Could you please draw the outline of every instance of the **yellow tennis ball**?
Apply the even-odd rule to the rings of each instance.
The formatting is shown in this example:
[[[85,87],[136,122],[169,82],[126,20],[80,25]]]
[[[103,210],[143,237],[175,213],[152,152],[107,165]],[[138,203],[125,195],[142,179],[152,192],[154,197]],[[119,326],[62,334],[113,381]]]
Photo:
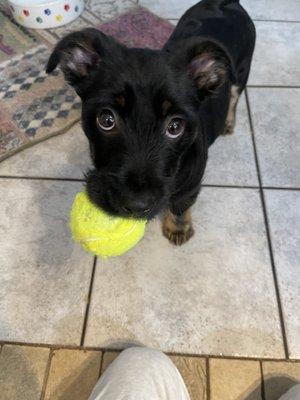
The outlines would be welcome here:
[[[81,192],[76,195],[71,211],[70,227],[72,232],[73,240],[80,243],[84,249],[104,258],[121,255],[129,250],[137,244],[143,236],[145,231],[146,220],[127,219],[119,217],[112,216],[106,213],[91,202],[86,192]]]

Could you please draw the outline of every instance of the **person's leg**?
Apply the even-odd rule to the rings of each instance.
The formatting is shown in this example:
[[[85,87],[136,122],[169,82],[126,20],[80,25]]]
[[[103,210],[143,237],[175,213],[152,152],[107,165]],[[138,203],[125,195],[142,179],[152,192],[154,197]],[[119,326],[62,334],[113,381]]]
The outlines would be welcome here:
[[[286,393],[282,396],[281,396],[279,400],[300,400],[300,384],[298,384],[292,388]]]
[[[134,347],[125,350],[117,357],[104,373],[96,385],[89,399],[90,400],[190,400],[189,395],[183,380],[178,370],[168,357],[159,351],[141,347]]]

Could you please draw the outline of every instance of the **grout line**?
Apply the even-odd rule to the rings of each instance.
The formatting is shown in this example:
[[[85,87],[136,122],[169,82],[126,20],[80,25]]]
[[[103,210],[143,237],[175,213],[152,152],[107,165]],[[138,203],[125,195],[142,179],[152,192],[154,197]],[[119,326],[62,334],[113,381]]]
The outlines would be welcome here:
[[[195,354],[191,353],[173,352],[166,352],[164,353],[170,356],[176,356],[200,358],[219,359],[231,360],[252,361],[258,361],[262,360],[265,361],[280,362],[285,361],[293,363],[294,362],[300,363],[300,359],[295,360],[283,358],[277,358],[277,359],[265,357],[257,357],[237,356],[233,356],[217,354]],[[105,351],[115,351],[115,349],[109,349]]]
[[[245,91],[246,102],[247,108],[250,128],[252,140],[257,171],[260,188],[260,192],[261,202],[264,220],[269,251],[272,272],[277,303],[280,323],[285,356],[287,360],[289,357],[289,353],[285,327],[282,307],[279,287],[277,275],[274,258],[269,223],[267,213],[266,204],[264,195],[264,191],[262,185],[259,162],[257,150],[254,133],[254,129],[249,99],[248,94],[246,89]]]
[[[83,12],[80,16],[80,17],[86,24],[91,25],[92,23],[92,22],[88,20],[88,19],[83,16]],[[83,10],[88,12],[90,11],[88,10]]]
[[[260,188],[260,186],[244,185],[228,185],[208,184],[201,184],[201,187],[221,188],[238,189],[260,189]],[[285,190],[296,191],[300,190],[300,188],[296,187],[279,187],[267,186],[263,186],[261,187],[262,189],[271,190]]]
[[[263,370],[262,363],[261,361],[259,362],[260,366],[261,382],[261,396],[262,400],[265,400],[266,397],[265,392],[264,379]]]
[[[38,32],[40,30],[36,29],[38,30],[35,30],[33,34],[37,36],[37,40],[38,39],[49,48],[53,47],[53,43],[50,42],[48,38],[48,40],[43,36],[42,35],[42,34]],[[51,32],[50,33],[48,29],[47,32],[48,34],[53,36],[53,39],[57,40],[56,36],[54,36]]]
[[[98,376],[98,380],[100,378],[102,374],[102,370],[104,361],[104,357],[105,353],[106,352],[102,351],[102,355],[100,363],[100,367]]]
[[[48,359],[44,376],[44,379],[41,393],[40,400],[44,400],[45,395],[48,382],[49,375],[50,373],[50,369],[53,353],[54,350],[52,349],[50,349],[49,355]]]
[[[262,189],[267,190],[283,190],[298,191],[300,190],[300,188],[294,187],[285,187],[287,188],[278,187],[278,188],[276,187],[262,186]]]
[[[77,182],[85,182],[85,179],[75,178],[66,178],[54,177],[50,177],[30,176],[16,176],[0,175],[0,179],[6,179],[25,180],[39,180],[54,181],[58,181]]]
[[[201,184],[201,187],[216,188],[225,188],[242,189],[259,189],[259,186],[245,185],[229,185],[211,184]]]
[[[84,345],[85,336],[86,332],[87,324],[89,315],[90,303],[92,294],[94,279],[97,261],[97,257],[95,256],[94,258],[89,287],[88,296],[87,300],[85,313],[82,332],[80,343],[80,346],[83,347]]]
[[[100,378],[102,373],[102,369],[103,365],[104,357],[105,352],[101,352],[101,356],[99,368],[98,381]]]
[[[284,23],[299,23],[300,21],[298,20],[281,20],[273,19],[275,20],[271,19],[252,19],[252,21],[257,22],[255,21],[260,22],[267,22]]]
[[[49,29],[46,31],[53,36],[55,38],[57,39],[55,40],[60,40],[63,38],[61,37],[57,34],[57,33],[52,30],[56,28],[51,28],[51,30]]]
[[[104,20],[104,21],[100,19],[99,20],[97,24],[98,28],[96,29],[101,29],[98,27],[103,24],[109,22],[113,19],[115,18],[112,16],[110,16],[108,20]],[[97,16],[91,8],[85,10],[89,12],[89,14],[90,14],[97,20],[98,20],[99,16],[98,14]],[[95,24],[93,24],[92,27],[95,28],[96,28]],[[91,25],[91,22],[90,23]]]
[[[206,399],[209,400],[210,400],[211,396],[210,381],[210,365],[209,358],[206,358]]]
[[[254,88],[273,89],[299,89],[300,87],[299,85],[247,85],[247,88]]]
[[[252,21],[257,22],[266,22],[283,23],[300,23],[300,21],[298,20],[288,20],[266,19],[253,19],[252,17]],[[180,19],[180,17],[169,17],[167,16],[163,18],[170,21],[179,21]]]
[[[192,357],[197,358],[225,359],[229,360],[258,361],[262,360],[263,361],[281,362],[296,363],[300,363],[300,359],[287,358],[283,357],[275,358],[270,357],[240,356],[235,356],[216,354],[194,353],[172,352],[164,351],[165,354],[172,356]],[[69,345],[57,344],[35,343],[31,343],[11,341],[0,341],[0,345],[12,345],[34,347],[49,348],[53,350],[65,349],[74,350],[98,351],[109,352],[123,351],[127,346],[116,348],[97,346],[91,346]]]
[[[80,182],[84,183],[86,179],[74,178],[67,178],[53,177],[31,176],[14,176],[0,175],[0,179],[25,180],[36,180],[55,181],[76,182]],[[260,189],[260,186],[250,185],[238,185],[206,184],[201,184],[201,187],[223,188],[242,189]],[[262,189],[273,190],[282,190],[299,191],[300,189],[299,187],[286,187],[262,186]]]
[[[81,14],[80,18],[88,25],[85,27],[91,26],[97,29],[98,29],[97,26],[99,27],[102,24],[106,22],[99,20],[97,22],[93,22],[87,18],[82,15],[84,14]],[[93,17],[97,19],[100,17],[96,15],[95,15],[93,11],[89,9],[87,9],[83,10],[87,13],[88,13]]]

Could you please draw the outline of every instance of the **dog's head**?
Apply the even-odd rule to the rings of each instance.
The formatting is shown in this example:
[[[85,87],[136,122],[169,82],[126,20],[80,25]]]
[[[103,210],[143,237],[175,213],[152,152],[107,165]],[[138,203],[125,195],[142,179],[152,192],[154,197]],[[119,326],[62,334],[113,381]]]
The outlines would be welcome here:
[[[199,109],[206,96],[225,81],[228,67],[228,60],[222,49],[215,43],[205,41],[185,42],[173,51],[155,51],[147,49],[129,49],[95,29],[86,29],[69,35],[58,43],[48,62],[47,72],[52,72],[59,64],[67,81],[71,84],[82,99],[82,126],[89,140],[92,159],[95,168],[87,174],[87,190],[92,201],[110,213],[119,215],[151,218],[162,208],[167,206],[173,191],[182,156],[194,142],[198,136],[203,134],[198,115]]]

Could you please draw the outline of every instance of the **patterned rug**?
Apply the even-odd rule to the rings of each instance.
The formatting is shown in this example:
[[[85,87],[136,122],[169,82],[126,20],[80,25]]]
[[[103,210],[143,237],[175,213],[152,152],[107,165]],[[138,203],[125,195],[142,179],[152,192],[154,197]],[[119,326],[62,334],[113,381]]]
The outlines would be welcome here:
[[[80,119],[80,101],[73,89],[64,83],[62,74],[58,70],[48,76],[44,72],[45,65],[52,47],[58,39],[73,30],[77,30],[87,26],[94,26],[125,44],[132,47],[148,47],[156,49],[161,48],[170,35],[173,29],[172,25],[140,7],[134,6],[132,2],[121,0],[102,3],[102,14],[99,10],[99,2],[92,0],[87,0],[86,9],[80,18],[67,26],[49,30],[39,31],[32,31],[22,28],[12,21],[5,10],[0,11],[0,157],[0,161],[29,146],[53,136],[64,132]]]

